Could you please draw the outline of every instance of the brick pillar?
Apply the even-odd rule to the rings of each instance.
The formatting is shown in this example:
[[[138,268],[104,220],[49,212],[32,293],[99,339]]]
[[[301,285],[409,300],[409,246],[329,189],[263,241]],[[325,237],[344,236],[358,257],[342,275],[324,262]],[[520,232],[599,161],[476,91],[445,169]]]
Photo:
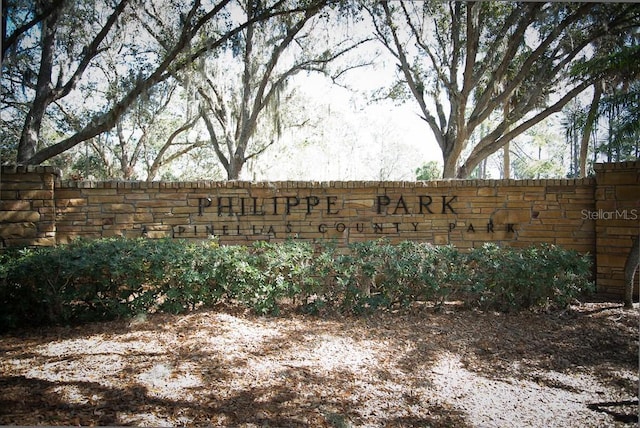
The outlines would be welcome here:
[[[632,245],[632,238],[640,236],[640,161],[600,164],[595,164],[596,178],[596,210],[587,214],[596,222],[596,281],[599,293],[607,295],[623,296],[625,287],[624,280],[624,266]]]
[[[41,166],[21,166],[17,167],[3,166],[0,171],[0,247],[46,246],[55,245],[56,241],[55,206],[54,194],[55,182],[61,174],[57,168]]]

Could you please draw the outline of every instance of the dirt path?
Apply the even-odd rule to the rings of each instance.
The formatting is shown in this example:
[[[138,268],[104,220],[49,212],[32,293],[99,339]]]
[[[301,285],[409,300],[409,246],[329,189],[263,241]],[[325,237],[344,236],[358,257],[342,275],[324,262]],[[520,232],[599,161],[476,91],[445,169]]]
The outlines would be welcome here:
[[[583,427],[634,426],[638,412],[638,309],[625,311],[616,303],[588,303],[550,314],[501,314],[455,309],[414,308],[409,312],[352,318],[323,318],[291,314],[278,317],[258,317],[228,309],[177,316],[157,315],[130,321],[26,332],[13,336],[0,336],[0,425],[148,425],[303,426],[330,426]]]

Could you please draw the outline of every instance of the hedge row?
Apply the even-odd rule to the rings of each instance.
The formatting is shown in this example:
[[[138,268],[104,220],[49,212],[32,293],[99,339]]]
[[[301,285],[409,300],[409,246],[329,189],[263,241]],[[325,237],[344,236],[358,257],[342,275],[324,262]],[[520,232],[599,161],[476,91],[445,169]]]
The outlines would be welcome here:
[[[592,289],[590,257],[550,245],[542,245],[519,250],[489,244],[465,253],[451,246],[436,246],[408,241],[393,245],[385,241],[372,241],[352,244],[347,250],[327,244],[321,246],[299,241],[290,241],[278,244],[259,242],[252,246],[219,246],[216,241],[192,242],[169,239],[158,240],[114,238],[90,241],[80,240],[66,246],[8,251],[0,254],[0,330],[23,326],[113,319],[157,311],[179,313],[224,302],[243,305],[261,314],[276,313],[284,300],[292,302],[303,310],[312,312],[333,311],[356,314],[375,309],[405,306],[417,301],[443,302],[450,299],[463,300],[467,305],[504,311],[551,305],[566,305],[573,297]]]

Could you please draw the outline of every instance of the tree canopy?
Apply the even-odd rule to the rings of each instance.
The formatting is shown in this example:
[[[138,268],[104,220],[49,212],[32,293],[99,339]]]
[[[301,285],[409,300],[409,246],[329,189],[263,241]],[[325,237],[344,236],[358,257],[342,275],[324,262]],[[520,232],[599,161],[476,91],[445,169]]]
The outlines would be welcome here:
[[[610,161],[638,156],[638,49],[640,37],[640,5],[635,3],[489,2],[430,1],[426,2],[398,2],[359,0],[102,0],[3,0],[0,154],[4,163],[33,164],[70,161],[66,156],[84,142],[88,150],[77,161],[78,166],[100,164],[101,175],[131,179],[143,164],[148,179],[154,179],[163,167],[182,156],[209,150],[229,179],[237,179],[244,165],[278,142],[283,130],[319,120],[313,108],[296,112],[289,80],[295,76],[318,71],[337,81],[346,71],[380,60],[371,56],[370,39],[375,38],[396,66],[396,79],[385,88],[384,98],[415,104],[429,134],[420,136],[425,142],[435,140],[442,154],[444,178],[465,178],[499,149],[511,154],[510,143],[579,99],[584,105],[571,126],[577,174],[584,175],[589,141],[605,120],[608,134],[598,142],[599,149]],[[359,24],[359,32],[337,31],[342,25]],[[355,51],[361,58],[348,62],[342,59]],[[591,93],[589,103],[580,98]]]
[[[330,66],[336,59],[367,41],[367,39],[345,40],[327,35],[328,16],[319,13],[325,11],[330,14],[331,9],[327,3],[310,4],[306,11],[248,25],[222,49],[208,55],[192,65],[192,74],[182,79],[194,94],[194,98],[199,104],[199,112],[206,126],[209,141],[226,172],[228,179],[238,179],[241,169],[248,160],[257,156],[273,144],[280,136],[284,127],[291,126],[292,115],[286,113],[286,106],[293,94],[288,89],[288,83],[292,76],[302,72],[316,72],[331,75]],[[242,17],[249,22],[258,11],[251,1],[242,1]],[[352,64],[346,68],[356,68],[361,64]],[[337,74],[342,73],[344,69],[333,72]]]
[[[422,119],[427,123],[443,153],[445,177],[467,177],[481,161],[530,128],[560,109],[594,83],[595,76],[587,73],[569,75],[575,63],[588,59],[594,43],[601,39],[619,37],[637,29],[640,22],[640,7],[636,4],[476,2],[441,1],[427,2],[381,2],[372,4],[368,10],[375,23],[378,39],[397,60],[400,78],[398,85],[404,89],[404,94],[418,103]],[[460,158],[474,132],[492,115],[501,114],[501,120],[473,146],[465,159]]]
[[[3,46],[3,103],[12,115],[12,128],[19,136],[16,158],[18,163],[29,164],[41,163],[89,139],[114,128],[118,120],[138,99],[157,85],[171,78],[205,55],[231,42],[250,26],[270,19],[317,11],[329,2],[324,0],[307,1],[281,0],[268,2],[252,1],[255,10],[245,19],[232,21],[234,1],[226,0],[213,4],[196,0],[190,3],[177,1],[172,2],[124,0],[99,2],[95,8],[92,1],[74,2],[59,0],[53,3],[37,1],[27,10],[19,2],[3,1],[3,14],[6,24],[3,39],[8,43]],[[127,78],[115,94],[100,86],[101,62],[107,52],[116,52],[117,63],[112,66],[125,69]],[[43,134],[43,120],[62,116],[70,129],[56,129],[60,134],[47,139]],[[86,88],[91,89],[90,106],[78,99]],[[18,130],[16,118],[22,118],[22,127]]]

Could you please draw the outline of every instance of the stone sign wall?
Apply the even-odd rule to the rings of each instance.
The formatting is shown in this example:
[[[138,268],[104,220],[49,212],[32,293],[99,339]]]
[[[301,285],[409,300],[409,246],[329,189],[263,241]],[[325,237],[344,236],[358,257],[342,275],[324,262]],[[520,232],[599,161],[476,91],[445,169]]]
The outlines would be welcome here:
[[[453,244],[461,248],[476,246],[488,241],[522,246],[541,241],[557,244],[583,251],[592,251],[595,234],[595,222],[582,218],[582,211],[594,211],[593,180],[577,180],[386,182],[277,182],[267,183],[231,182],[156,183],[136,182],[62,182],[56,189],[56,242],[63,243],[80,236],[91,237],[115,236],[159,238],[163,237],[204,239],[215,235],[222,244],[245,244],[257,240],[283,240],[293,238],[309,240],[334,239],[341,243],[382,238],[398,241],[408,239],[443,244]]]
[[[521,247],[544,241],[598,256],[597,280],[601,292],[622,295],[623,287],[620,277],[624,264],[625,247],[631,247],[631,237],[638,234],[638,206],[640,162],[598,165],[596,179],[512,180],[462,180],[418,182],[215,182],[63,181],[58,171],[49,167],[3,167],[0,179],[0,246],[49,245],[66,243],[78,237],[93,238],[116,236],[157,238],[206,239],[213,235],[223,244],[247,244],[257,240],[281,241],[286,239],[335,240],[340,244],[387,237],[392,242],[412,240],[470,248],[488,242]],[[625,212],[626,218],[613,220],[600,213]]]

